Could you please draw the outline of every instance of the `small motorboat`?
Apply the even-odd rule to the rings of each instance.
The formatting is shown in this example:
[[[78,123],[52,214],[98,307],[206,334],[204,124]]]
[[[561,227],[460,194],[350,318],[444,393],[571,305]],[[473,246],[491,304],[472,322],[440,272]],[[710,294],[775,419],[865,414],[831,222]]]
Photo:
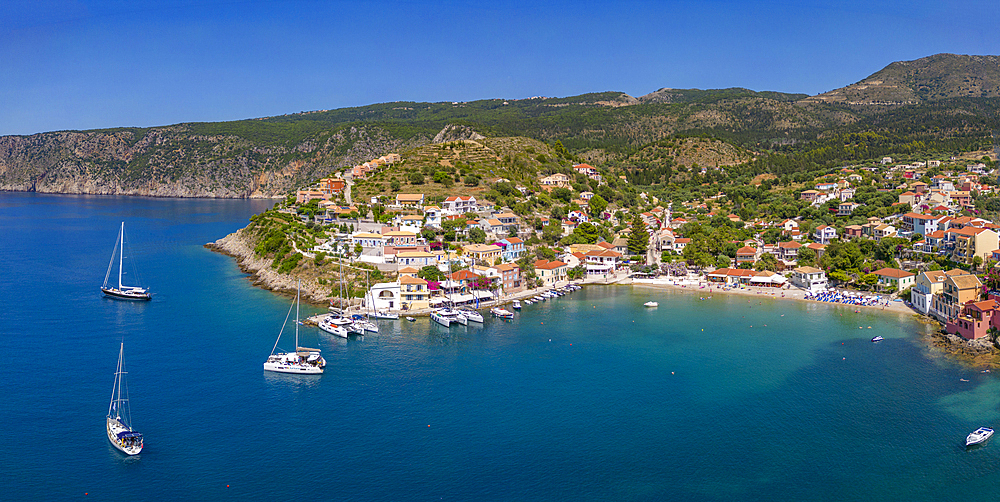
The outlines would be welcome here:
[[[516,310],[520,310],[522,308],[521,304],[519,300],[514,300],[512,303],[512,308]]]
[[[408,316],[404,318],[410,322],[414,322],[416,319],[413,317]]]
[[[881,336],[876,336],[871,339],[872,342],[878,342],[883,340],[885,339]]]
[[[658,302],[653,301],[649,301],[642,304],[646,307],[658,307]]]
[[[966,441],[966,447],[970,446],[980,444],[986,441],[993,435],[994,431],[992,428],[985,427],[981,427],[968,435]]]
[[[490,311],[495,317],[505,319],[513,319],[514,313],[505,309],[498,307],[493,307]]]

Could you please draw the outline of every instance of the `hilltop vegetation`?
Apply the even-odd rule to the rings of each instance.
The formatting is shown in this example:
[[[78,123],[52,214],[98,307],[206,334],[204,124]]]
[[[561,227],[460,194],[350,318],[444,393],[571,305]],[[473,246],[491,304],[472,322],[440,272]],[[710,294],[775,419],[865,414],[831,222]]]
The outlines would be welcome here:
[[[173,196],[260,197],[279,195],[343,168],[389,153],[413,151],[406,175],[418,172],[431,181],[438,171],[449,175],[453,184],[465,184],[469,175],[483,179],[494,175],[525,183],[539,173],[554,172],[572,159],[630,171],[661,170],[643,183],[663,178],[668,162],[685,168],[736,165],[754,158],[743,174],[792,174],[883,154],[982,149],[991,145],[1000,106],[1000,83],[996,56],[939,55],[915,61],[894,63],[860,83],[818,96],[738,89],[664,89],[636,98],[620,92],[603,92],[563,98],[495,99],[449,103],[399,102],[218,123],[190,123],[164,127],[52,132],[34,135],[0,137],[0,189]],[[714,152],[671,151],[661,145],[694,136],[712,139]],[[415,184],[395,173],[361,188],[363,195]],[[469,139],[478,143],[447,152],[435,152],[434,138],[443,143]],[[495,144],[498,138],[522,138],[505,147]],[[873,134],[877,140],[854,141],[858,135]],[[464,137],[461,130],[475,130],[480,138]],[[566,155],[552,151],[557,143],[567,150]]]
[[[859,82],[846,87],[804,99],[805,102],[831,102],[857,104],[904,103],[912,104],[954,98],[993,98],[1000,97],[1000,56],[972,56],[948,54],[939,54],[911,61],[895,62]]]

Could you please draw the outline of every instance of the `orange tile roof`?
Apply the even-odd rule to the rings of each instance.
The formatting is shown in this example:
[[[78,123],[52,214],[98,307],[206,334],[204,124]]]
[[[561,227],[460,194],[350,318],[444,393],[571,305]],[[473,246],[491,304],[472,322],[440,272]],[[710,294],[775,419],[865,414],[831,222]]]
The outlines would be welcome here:
[[[449,278],[456,281],[476,279],[481,276],[468,270],[461,270],[450,274]]]
[[[602,250],[592,250],[585,253],[585,256],[593,256],[614,257],[621,257],[622,255],[615,251],[607,249]]]
[[[537,260],[534,265],[536,269],[542,269],[549,270],[565,266],[568,264],[557,260],[553,261],[541,260]]]
[[[892,268],[883,268],[874,272],[874,274],[886,277],[901,278],[910,277],[916,275],[914,274],[903,270]]]

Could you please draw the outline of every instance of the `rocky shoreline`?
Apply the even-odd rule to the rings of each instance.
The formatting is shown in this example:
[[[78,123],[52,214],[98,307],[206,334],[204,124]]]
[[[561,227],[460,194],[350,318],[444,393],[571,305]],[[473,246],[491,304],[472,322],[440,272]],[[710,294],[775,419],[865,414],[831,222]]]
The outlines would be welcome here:
[[[928,344],[950,358],[977,368],[1000,369],[1000,351],[987,338],[981,338],[977,340],[967,340],[957,335],[945,333],[942,329],[925,336]]]
[[[257,287],[290,296],[295,296],[298,277],[279,273],[271,267],[271,260],[255,256],[250,240],[244,235],[245,229],[241,229],[222,238],[204,245],[208,249],[235,258],[240,270],[251,275],[252,284]],[[321,285],[313,279],[302,279],[300,292],[302,301],[318,306],[329,306],[329,287]]]

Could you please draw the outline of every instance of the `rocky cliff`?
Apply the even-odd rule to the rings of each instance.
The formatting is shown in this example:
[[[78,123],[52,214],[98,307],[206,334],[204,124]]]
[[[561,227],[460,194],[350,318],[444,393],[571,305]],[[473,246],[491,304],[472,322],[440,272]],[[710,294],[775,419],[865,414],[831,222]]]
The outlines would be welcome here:
[[[260,137],[258,131],[246,129],[227,133],[201,134],[199,125],[183,125],[142,129],[135,128],[76,132],[58,132],[0,137],[0,190],[63,193],[238,198],[283,196],[291,190],[338,170],[392,152],[430,142],[429,137],[417,136],[405,141],[376,126],[361,126],[322,130],[299,136]]]

